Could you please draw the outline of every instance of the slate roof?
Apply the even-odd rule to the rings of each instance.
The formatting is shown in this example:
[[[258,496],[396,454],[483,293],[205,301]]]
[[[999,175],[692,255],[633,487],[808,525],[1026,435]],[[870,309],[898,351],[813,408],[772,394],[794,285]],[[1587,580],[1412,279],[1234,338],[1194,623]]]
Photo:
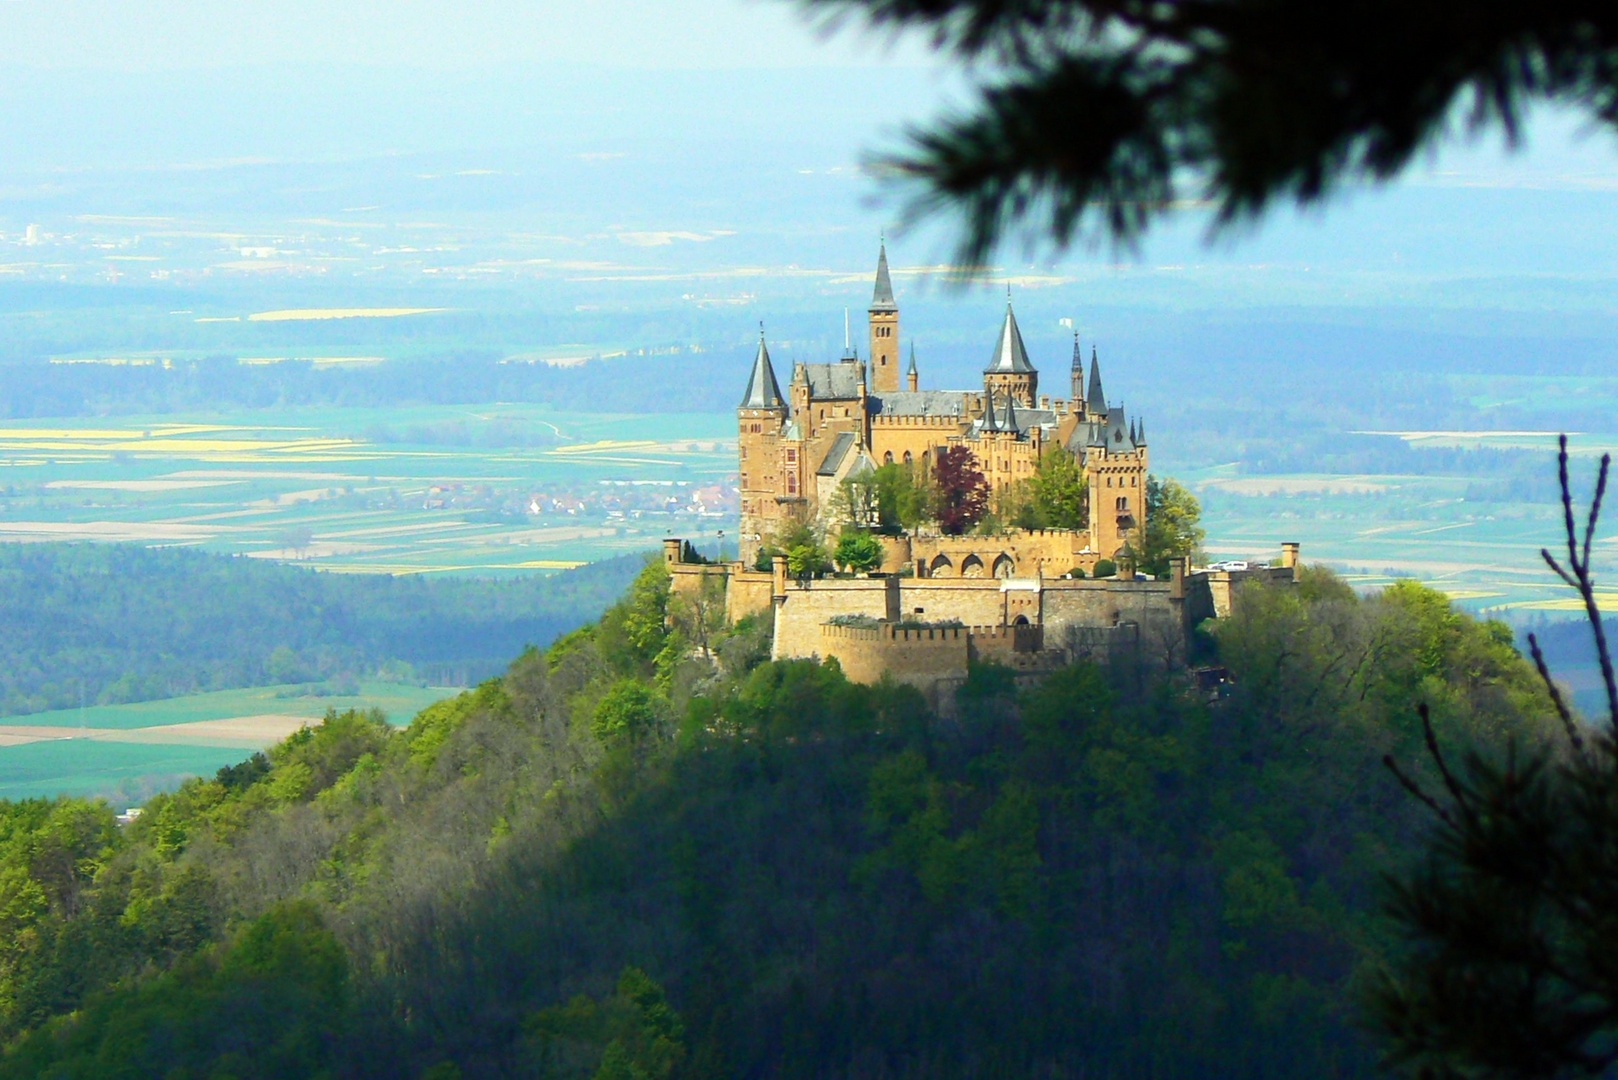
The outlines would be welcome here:
[[[853,399],[858,397],[859,365],[854,363],[834,363],[830,364],[803,364],[800,369],[809,384],[812,398],[819,400],[834,399]]]
[[[1085,401],[1090,412],[1105,412],[1107,408],[1095,347],[1093,345],[1091,362],[1090,377]]]
[[[875,312],[887,312],[896,311],[897,307],[892,287],[886,255],[884,242],[880,249],[872,302],[869,310]]]
[[[1030,363],[1009,299],[1005,317],[996,347],[985,373],[1011,373],[1022,374],[1033,373],[1035,369]]]
[[[744,396],[739,408],[773,408],[784,404],[763,336],[761,331],[755,360]]]
[[[885,393],[870,399],[873,414],[888,416],[952,416],[966,419],[966,392],[933,390],[929,391],[897,391]]]
[[[843,461],[856,445],[855,434],[848,432],[842,432],[837,434],[817,471],[817,476],[835,476]]]

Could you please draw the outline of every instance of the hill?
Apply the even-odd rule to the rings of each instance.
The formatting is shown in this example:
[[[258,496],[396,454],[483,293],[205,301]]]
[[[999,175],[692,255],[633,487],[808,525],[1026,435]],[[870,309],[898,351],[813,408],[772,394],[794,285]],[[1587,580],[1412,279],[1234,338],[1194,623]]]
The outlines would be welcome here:
[[[329,574],[257,559],[225,557],[181,549],[151,549],[130,545],[0,544],[0,716],[180,696],[194,692],[335,678],[348,681],[380,672],[401,680],[475,681],[497,673],[527,644],[545,643],[598,615],[642,566],[639,556],[620,557],[562,573],[496,580]]]
[[[706,661],[666,628],[667,573],[653,563],[598,623],[521,656],[502,677],[424,711],[401,733],[361,714],[332,715],[271,752],[154,800],[131,826],[116,827],[107,806],[66,800],[6,805],[0,839],[6,932],[0,960],[0,1077],[231,1077],[1204,1076],[1370,1076],[1375,1058],[1353,1022],[1355,983],[1393,944],[1378,914],[1377,872],[1412,855],[1425,821],[1376,761],[1388,751],[1420,770],[1415,702],[1430,704],[1442,742],[1487,748],[1543,737],[1546,702],[1503,627],[1457,615],[1440,594],[1406,583],[1364,600],[1323,571],[1308,571],[1297,589],[1251,588],[1207,642],[1234,676],[1233,692],[1211,700],[1179,677],[1131,667],[1072,666],[1021,692],[1005,669],[976,668],[947,722],[901,685],[851,685],[833,664],[763,661],[767,627],[738,626]]]

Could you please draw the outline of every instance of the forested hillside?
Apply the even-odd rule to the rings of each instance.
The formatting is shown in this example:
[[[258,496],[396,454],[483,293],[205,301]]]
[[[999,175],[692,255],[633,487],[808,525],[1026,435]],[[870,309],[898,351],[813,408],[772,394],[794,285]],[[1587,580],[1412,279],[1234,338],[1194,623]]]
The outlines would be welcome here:
[[[499,672],[525,644],[544,643],[592,619],[616,597],[641,566],[640,557],[614,558],[569,572],[495,580],[327,574],[257,559],[222,557],[189,550],[101,544],[0,544],[0,716],[92,704],[148,700],[210,690],[387,673],[395,679],[482,679]]]
[[[520,657],[502,677],[425,711],[402,733],[364,715],[333,716],[263,756],[154,800],[135,823],[118,829],[107,806],[65,800],[7,805],[0,829],[0,1028],[3,1077],[837,1077],[1368,1077],[1374,1060],[1352,1017],[1357,982],[1391,944],[1378,913],[1378,872],[1412,855],[1425,820],[1377,762],[1386,751],[1420,763],[1417,702],[1430,704],[1441,742],[1485,748],[1544,737],[1545,700],[1503,627],[1456,615],[1441,596],[1411,583],[1363,600],[1327,573],[1309,570],[1296,590],[1253,585],[1207,642],[1234,675],[1234,691],[1211,701],[1177,676],[1079,665],[1019,693],[1004,669],[975,669],[955,720],[942,721],[907,687],[850,685],[833,665],[765,661],[766,627],[745,624],[718,644],[713,663],[687,649],[662,567],[653,563],[599,623]]]

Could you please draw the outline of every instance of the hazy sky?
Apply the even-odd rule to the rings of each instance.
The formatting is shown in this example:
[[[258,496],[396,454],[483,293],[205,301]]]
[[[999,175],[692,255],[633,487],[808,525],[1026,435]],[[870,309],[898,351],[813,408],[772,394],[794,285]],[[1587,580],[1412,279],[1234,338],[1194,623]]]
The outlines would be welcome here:
[[[0,64],[40,68],[89,68],[141,71],[253,65],[328,63],[466,68],[517,62],[676,68],[768,67],[926,62],[925,50],[915,47],[900,49],[870,35],[842,33],[828,39],[808,23],[792,5],[774,0],[69,0],[0,0]]]

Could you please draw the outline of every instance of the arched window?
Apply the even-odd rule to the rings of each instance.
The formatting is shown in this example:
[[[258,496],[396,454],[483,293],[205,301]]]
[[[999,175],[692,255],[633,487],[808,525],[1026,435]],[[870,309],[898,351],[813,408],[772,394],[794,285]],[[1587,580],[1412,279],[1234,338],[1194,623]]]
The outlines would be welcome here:
[[[890,464],[894,463],[893,453],[890,451],[884,453],[884,464]]]
[[[961,577],[966,578],[981,578],[984,574],[984,566],[982,561],[976,554],[970,554],[961,562]]]
[[[788,494],[795,494],[797,490],[797,479],[795,474],[788,474],[787,479],[787,490]]]
[[[906,450],[903,455],[903,462],[908,465],[912,463],[913,460],[911,451]]]
[[[1116,510],[1120,512],[1125,512],[1128,508],[1128,501],[1127,497],[1118,497],[1116,500]]]
[[[1014,568],[1014,562],[1007,554],[1001,553],[994,561],[992,568],[993,576],[998,579],[1008,579],[1013,576]]]
[[[945,555],[939,553],[931,562],[929,566],[931,576],[947,576],[953,569],[953,565],[950,559]]]

